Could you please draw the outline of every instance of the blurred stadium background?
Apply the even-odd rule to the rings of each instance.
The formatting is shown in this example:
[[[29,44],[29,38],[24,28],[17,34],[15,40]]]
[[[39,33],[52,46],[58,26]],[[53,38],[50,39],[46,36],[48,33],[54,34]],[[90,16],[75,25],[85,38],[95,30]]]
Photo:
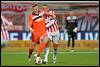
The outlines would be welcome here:
[[[42,8],[43,3],[44,4],[48,4],[50,8],[50,10],[54,10],[56,13],[59,27],[60,31],[59,51],[65,51],[67,48],[67,41],[68,39],[67,34],[68,33],[64,34],[65,23],[65,19],[68,15],[71,9],[72,10],[73,10],[75,14],[78,18],[78,29],[77,36],[75,42],[75,48],[77,52],[77,50],[84,51],[95,51],[100,52],[98,51],[99,49],[99,2],[97,1],[90,2],[86,1],[82,2],[66,1],[57,2],[57,1],[50,2],[46,1],[42,1],[20,2],[22,1],[18,2],[19,1],[14,2],[1,1],[1,13],[10,23],[11,21],[13,25],[12,26],[8,26],[7,28],[9,33],[9,40],[6,41],[8,41],[6,45],[6,47],[5,47],[0,51],[2,52],[6,52],[11,51],[9,52],[15,51],[19,52],[21,51],[25,52],[28,51],[28,48],[31,43],[31,35],[28,31],[27,24],[28,14],[30,14],[32,9],[31,8],[32,4],[37,3],[39,4],[39,8]],[[3,63],[5,61],[1,60],[2,65],[7,65]],[[50,48],[52,49],[52,44],[50,44]],[[96,63],[99,63],[99,61],[97,60],[98,62]],[[3,20],[2,17],[1,20]]]

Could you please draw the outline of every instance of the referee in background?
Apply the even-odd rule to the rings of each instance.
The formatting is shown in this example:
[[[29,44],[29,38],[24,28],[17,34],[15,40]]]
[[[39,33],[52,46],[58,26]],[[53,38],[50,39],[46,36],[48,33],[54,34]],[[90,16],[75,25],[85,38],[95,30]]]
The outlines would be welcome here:
[[[74,12],[72,11],[70,11],[69,16],[66,17],[66,21],[65,32],[64,30],[65,34],[67,31],[68,35],[68,50],[70,50],[70,45],[71,47],[71,51],[72,53],[74,51],[74,47],[75,43],[74,41],[76,36],[77,28],[77,19],[75,15],[74,17]],[[71,46],[70,41],[71,37],[72,39],[72,46]]]

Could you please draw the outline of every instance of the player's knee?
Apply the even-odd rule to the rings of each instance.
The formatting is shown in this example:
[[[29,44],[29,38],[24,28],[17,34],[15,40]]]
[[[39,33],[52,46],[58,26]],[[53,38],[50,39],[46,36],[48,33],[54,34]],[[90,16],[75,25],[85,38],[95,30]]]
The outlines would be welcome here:
[[[44,42],[48,42],[49,40],[47,36],[44,36],[43,39]]]
[[[37,44],[33,42],[32,43],[30,46],[31,47],[33,47]]]
[[[55,39],[54,44],[58,45],[56,44],[59,44],[59,42],[60,41],[56,40]]]

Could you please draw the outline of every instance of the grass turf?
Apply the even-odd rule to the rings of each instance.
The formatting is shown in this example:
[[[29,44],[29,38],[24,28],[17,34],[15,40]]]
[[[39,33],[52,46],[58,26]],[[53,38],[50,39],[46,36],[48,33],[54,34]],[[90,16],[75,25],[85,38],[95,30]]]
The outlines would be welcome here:
[[[57,59],[57,63],[55,64],[52,63],[52,53],[49,54],[49,60],[48,64],[43,64],[37,65],[33,62],[35,61],[31,61],[29,64],[28,59],[28,53],[27,52],[19,51],[1,51],[1,66],[99,66],[99,53],[96,49],[95,51],[93,50],[82,50],[84,49],[80,50],[82,49],[77,49],[76,51],[72,53],[67,51],[61,52],[61,50],[59,54],[58,52]],[[41,54],[42,58],[43,58],[44,53]],[[78,53],[79,52],[81,53]]]

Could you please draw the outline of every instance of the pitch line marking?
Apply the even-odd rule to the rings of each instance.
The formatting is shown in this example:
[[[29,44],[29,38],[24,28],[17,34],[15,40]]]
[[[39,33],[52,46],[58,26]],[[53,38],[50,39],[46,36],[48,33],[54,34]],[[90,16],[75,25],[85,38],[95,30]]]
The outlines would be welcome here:
[[[59,52],[57,53],[62,54],[66,53],[64,54],[69,53],[76,54],[74,53],[78,54],[76,53],[81,54],[86,54],[90,53],[88,54],[92,53],[96,53],[97,54],[98,53],[99,55],[99,52]],[[28,52],[1,52],[1,54],[28,54]],[[41,53],[41,54],[45,54],[43,53],[45,52]],[[49,52],[52,53],[54,52]],[[35,51],[34,53],[36,53]]]

